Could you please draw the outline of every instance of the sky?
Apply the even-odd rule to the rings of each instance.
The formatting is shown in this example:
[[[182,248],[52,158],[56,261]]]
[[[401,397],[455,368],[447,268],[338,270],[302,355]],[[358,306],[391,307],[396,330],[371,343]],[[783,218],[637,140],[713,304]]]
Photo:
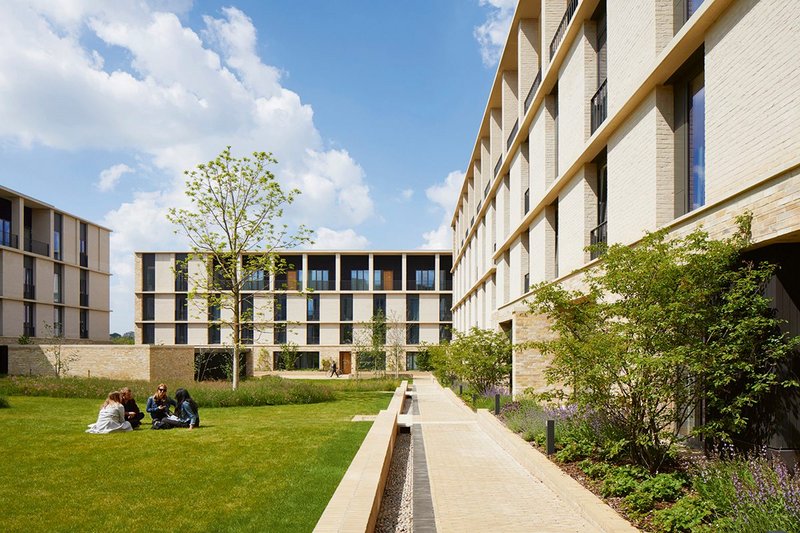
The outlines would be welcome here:
[[[0,184],[111,229],[111,332],[133,330],[133,252],[141,250],[176,250],[189,248],[164,215],[169,207],[186,206],[183,171],[214,158],[228,144],[238,157],[257,150],[271,152],[278,161],[273,171],[282,186],[303,191],[285,215],[289,225],[304,224],[315,231],[313,249],[450,249],[452,241],[449,224],[516,2],[512,0],[409,0],[403,3],[375,0],[252,0],[206,1],[4,0],[0,5],[4,29],[0,34]]]

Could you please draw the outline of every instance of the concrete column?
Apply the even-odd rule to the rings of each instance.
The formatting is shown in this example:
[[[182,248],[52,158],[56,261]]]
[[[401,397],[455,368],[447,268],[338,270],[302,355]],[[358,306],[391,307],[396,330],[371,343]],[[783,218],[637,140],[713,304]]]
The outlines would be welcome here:
[[[370,253],[368,257],[368,285],[369,291],[374,291],[374,256]]]
[[[303,287],[304,289],[309,286],[308,261],[308,255],[303,253],[302,258],[302,267]]]
[[[407,274],[407,254],[403,253],[402,256],[402,264],[401,268],[402,274],[402,282],[401,287],[402,291],[407,291],[407,284],[406,280]]]
[[[434,257],[435,261],[434,269],[435,281],[435,290],[438,291],[440,290],[440,256],[437,252]]]
[[[524,117],[524,102],[527,97],[533,82],[540,68],[539,53],[540,40],[539,37],[539,19],[523,19],[519,21],[518,32],[518,77],[519,87],[518,91],[519,109],[519,116]]]
[[[504,71],[502,75],[501,93],[502,99],[502,134],[503,152],[507,152],[507,141],[513,128],[519,117],[519,103],[518,91],[519,84],[517,71]]]
[[[341,274],[341,254],[337,253],[335,257],[335,273],[334,271],[335,279],[335,283],[334,287],[336,291],[341,291],[341,280],[340,282]]]
[[[504,141],[502,131],[502,108],[492,108],[490,112],[489,122],[491,155],[490,162],[490,174],[493,180],[495,178],[494,169],[497,162],[504,154]]]

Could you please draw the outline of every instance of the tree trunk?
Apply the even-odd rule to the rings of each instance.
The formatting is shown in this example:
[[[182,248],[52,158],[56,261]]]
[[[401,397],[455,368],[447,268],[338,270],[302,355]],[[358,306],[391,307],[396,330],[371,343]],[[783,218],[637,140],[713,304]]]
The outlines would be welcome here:
[[[235,307],[233,311],[233,343],[232,384],[232,390],[236,390],[238,388],[239,380],[239,361],[240,339],[240,311],[239,295],[237,292],[234,296]]]

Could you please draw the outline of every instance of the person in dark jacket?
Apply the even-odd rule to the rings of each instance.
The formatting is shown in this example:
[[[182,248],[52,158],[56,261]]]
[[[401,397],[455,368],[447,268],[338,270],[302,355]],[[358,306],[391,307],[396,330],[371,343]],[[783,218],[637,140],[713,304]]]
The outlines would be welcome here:
[[[169,410],[171,406],[175,406],[176,404],[174,400],[168,397],[167,392],[167,388],[165,384],[162,383],[158,385],[156,393],[147,399],[146,410],[151,416],[154,423],[166,417],[170,414]]]
[[[138,428],[141,424],[141,420],[146,416],[140,410],[132,394],[131,390],[127,387],[123,387],[120,391],[121,395],[121,403],[123,404],[125,415],[125,420],[129,422],[134,429]]]
[[[186,389],[180,388],[176,390],[176,407],[174,415],[163,418],[158,422],[154,423],[154,428],[158,429],[185,428],[192,429],[199,426],[200,422],[199,414],[197,405]]]

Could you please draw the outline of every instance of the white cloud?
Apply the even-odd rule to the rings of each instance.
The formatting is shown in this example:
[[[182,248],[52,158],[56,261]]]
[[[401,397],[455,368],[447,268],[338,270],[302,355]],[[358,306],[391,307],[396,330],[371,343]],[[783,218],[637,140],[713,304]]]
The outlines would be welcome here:
[[[426,189],[426,198],[435,205],[435,211],[441,213],[441,223],[436,229],[423,233],[424,244],[420,248],[427,249],[451,249],[453,244],[450,224],[465,175],[462,171],[452,171],[445,177],[443,181]]]
[[[370,244],[367,238],[358,234],[353,229],[348,229],[340,231],[333,230],[325,227],[320,227],[316,232],[314,245],[310,248],[321,250],[359,250],[366,249]]]
[[[480,6],[491,6],[486,21],[474,29],[474,35],[480,46],[482,61],[486,67],[495,67],[499,61],[509,30],[514,11],[518,0],[480,0]]]
[[[414,191],[413,189],[405,189],[400,192],[401,199],[404,201],[408,201],[413,197]]]
[[[357,248],[368,243],[351,228],[374,215],[374,206],[364,172],[345,150],[328,150],[314,124],[312,109],[294,92],[282,87],[280,70],[263,62],[258,54],[258,36],[251,20],[237,8],[223,8],[221,17],[202,16],[204,28],[198,31],[184,25],[179,15],[190,9],[191,2],[133,2],[14,0],[0,3],[4,31],[0,33],[0,140],[35,149],[39,145],[59,150],[121,151],[162,180],[106,214],[103,223],[112,229],[112,329],[132,329],[133,251],[184,248],[164,216],[168,208],[184,202],[182,171],[213,158],[228,144],[238,156],[257,150],[270,150],[280,163],[273,171],[285,187],[300,186],[304,192],[287,212],[288,222],[318,228],[318,246],[329,246],[328,240]],[[96,187],[110,190],[127,170],[115,167],[104,170]],[[105,45],[97,50],[84,44],[99,40]]]
[[[98,190],[102,192],[107,192],[113,190],[123,174],[134,172],[134,169],[125,164],[117,164],[100,172],[98,182],[95,184]]]

